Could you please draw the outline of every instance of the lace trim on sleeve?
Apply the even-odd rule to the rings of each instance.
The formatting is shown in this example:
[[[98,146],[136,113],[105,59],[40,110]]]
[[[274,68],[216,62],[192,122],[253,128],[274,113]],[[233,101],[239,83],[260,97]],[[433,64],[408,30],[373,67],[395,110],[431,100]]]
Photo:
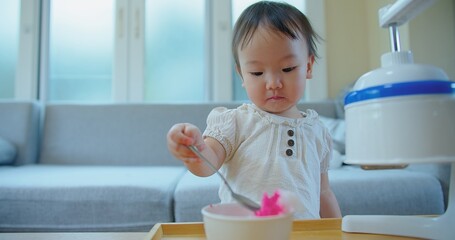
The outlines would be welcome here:
[[[223,107],[219,107],[212,110],[209,115],[207,119],[207,127],[203,133],[203,137],[210,137],[215,139],[224,147],[226,154],[226,160],[230,159],[233,153],[235,138],[236,129],[235,116],[235,110],[231,110]]]

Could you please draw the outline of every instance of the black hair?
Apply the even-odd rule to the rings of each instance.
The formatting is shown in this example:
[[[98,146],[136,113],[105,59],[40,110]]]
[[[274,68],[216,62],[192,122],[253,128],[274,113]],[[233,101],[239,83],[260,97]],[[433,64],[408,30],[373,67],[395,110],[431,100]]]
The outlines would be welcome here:
[[[289,4],[280,2],[264,1],[260,1],[250,6],[244,10],[238,19],[234,27],[232,43],[232,50],[236,66],[239,66],[238,53],[238,49],[243,49],[250,41],[258,27],[262,24],[275,30],[283,34],[291,39],[298,39],[302,37],[305,39],[308,47],[310,56],[318,57],[316,43],[320,38],[315,32],[306,16],[303,13],[293,6]]]

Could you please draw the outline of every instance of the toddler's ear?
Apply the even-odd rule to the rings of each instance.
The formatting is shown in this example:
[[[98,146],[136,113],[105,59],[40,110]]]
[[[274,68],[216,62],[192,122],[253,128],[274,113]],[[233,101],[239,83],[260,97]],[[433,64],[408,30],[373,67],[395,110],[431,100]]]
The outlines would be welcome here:
[[[312,77],[312,71],[315,59],[314,55],[310,55],[308,58],[307,69],[306,77],[307,79],[311,79]]]

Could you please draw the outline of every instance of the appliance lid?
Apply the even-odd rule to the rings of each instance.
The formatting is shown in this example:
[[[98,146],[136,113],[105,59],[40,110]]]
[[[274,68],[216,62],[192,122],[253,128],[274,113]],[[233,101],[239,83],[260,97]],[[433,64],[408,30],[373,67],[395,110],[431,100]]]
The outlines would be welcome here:
[[[418,80],[420,81],[399,82],[391,83],[370,87],[363,89],[355,91],[350,92],[345,98],[345,106],[353,103],[367,100],[385,98],[390,97],[407,96],[412,95],[435,94],[455,94],[455,82],[451,81],[443,80]]]

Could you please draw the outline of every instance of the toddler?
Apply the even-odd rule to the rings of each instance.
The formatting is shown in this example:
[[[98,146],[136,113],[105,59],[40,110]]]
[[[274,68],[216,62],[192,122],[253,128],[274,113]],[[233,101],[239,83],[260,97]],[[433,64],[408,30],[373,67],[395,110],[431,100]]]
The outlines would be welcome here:
[[[222,172],[235,191],[260,203],[264,192],[271,193],[278,189],[294,192],[300,201],[295,213],[295,218],[341,217],[340,210],[336,199],[329,185],[328,168],[332,153],[332,141],[328,131],[318,118],[318,114],[313,110],[301,111],[295,106],[303,96],[307,79],[312,78],[312,67],[317,55],[315,42],[318,38],[305,15],[291,5],[284,3],[261,1],[250,6],[242,13],[235,25],[232,46],[236,69],[242,80],[242,85],[252,103],[242,105],[236,109],[216,108],[212,110],[207,119],[207,127],[203,133],[195,126],[189,123],[176,124],[168,132],[167,141],[170,152],[177,158],[181,160],[192,173],[198,176],[210,176],[214,172],[186,147],[193,144]],[[223,183],[218,191],[222,202],[230,202],[234,201]]]

